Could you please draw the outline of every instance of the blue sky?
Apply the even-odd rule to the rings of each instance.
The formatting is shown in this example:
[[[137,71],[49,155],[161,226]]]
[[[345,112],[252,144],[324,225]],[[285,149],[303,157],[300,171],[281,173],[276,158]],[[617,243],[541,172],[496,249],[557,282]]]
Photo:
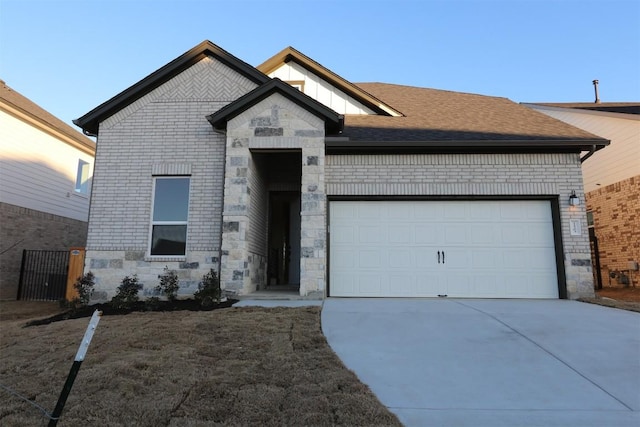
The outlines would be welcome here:
[[[69,123],[206,39],[255,66],[290,45],[352,82],[385,82],[506,97],[516,102],[592,102],[594,98],[592,79],[599,79],[602,102],[640,101],[640,0],[346,0],[0,0],[0,76],[8,85],[63,120]]]

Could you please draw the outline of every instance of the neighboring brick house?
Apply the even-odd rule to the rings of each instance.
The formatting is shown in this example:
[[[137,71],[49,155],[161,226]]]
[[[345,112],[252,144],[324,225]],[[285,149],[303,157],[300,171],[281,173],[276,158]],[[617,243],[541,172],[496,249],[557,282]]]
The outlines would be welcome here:
[[[207,40],[75,121],[86,133],[97,135],[98,141],[85,269],[96,274],[96,301],[110,298],[125,275],[137,274],[144,286],[143,295],[151,295],[164,266],[178,270],[182,295],[192,294],[205,271],[218,270],[226,294],[239,296],[286,287],[305,299],[329,296],[571,298],[594,294],[584,206],[569,207],[570,194],[583,192],[579,153],[592,147],[603,148],[609,141],[502,98],[379,83],[353,84],[290,47],[257,67],[250,66]]]
[[[531,108],[597,135],[611,140],[611,144],[606,150],[598,151],[582,164],[584,180],[585,196],[594,251],[594,270],[596,277],[597,286],[629,285],[632,281],[637,285],[640,281],[640,274],[636,266],[640,261],[640,103],[561,103],[525,104]]]
[[[4,81],[0,82],[0,299],[16,299],[23,250],[67,250],[71,247],[84,247],[86,242],[91,177],[95,151],[95,142],[7,86]]]

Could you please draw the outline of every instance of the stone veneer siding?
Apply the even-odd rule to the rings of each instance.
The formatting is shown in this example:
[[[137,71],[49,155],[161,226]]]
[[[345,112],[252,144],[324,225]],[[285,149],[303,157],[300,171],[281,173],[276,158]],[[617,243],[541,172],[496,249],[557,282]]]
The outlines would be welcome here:
[[[584,203],[577,207],[569,207],[569,196],[573,190],[582,197],[582,184],[579,154],[398,154],[394,155],[327,155],[325,168],[327,196],[392,196],[396,197],[431,196],[502,196],[506,197],[535,195],[557,197],[559,202],[567,291],[567,295],[570,299],[594,295],[587,225]],[[569,219],[581,220],[581,236],[571,236]]]
[[[214,132],[206,117],[254,88],[255,84],[213,58],[207,57],[117,113],[100,123],[93,183],[85,268],[96,275],[96,302],[112,298],[124,275],[137,274],[144,287],[142,295],[151,295],[165,266],[178,271],[181,287],[179,295],[192,294],[203,275],[211,269],[218,270],[219,260],[224,175],[225,137]],[[190,175],[190,195],[186,257],[149,257],[150,227],[152,206],[153,176]]]
[[[251,150],[280,149],[294,149],[302,151],[301,210],[300,296],[321,297],[325,294],[326,200],[324,189],[324,122],[286,98],[276,93],[258,103],[232,119],[227,123],[227,142],[221,263],[221,280],[227,292],[242,295],[252,292],[266,284],[266,250],[264,243],[265,230],[252,214],[254,209],[265,210],[264,195],[264,184],[258,176],[259,171],[252,159]],[[246,169],[248,176],[243,176]]]
[[[17,296],[23,250],[68,250],[72,247],[85,247],[87,235],[87,222],[76,220],[9,204],[0,202],[0,252],[0,300],[15,300]]]
[[[640,175],[586,193],[587,210],[593,211],[594,228],[595,234],[598,240],[602,281],[603,286],[620,284],[617,278],[610,278],[608,274],[612,271],[629,270],[628,261],[640,262]],[[640,274],[636,271],[633,275],[634,283],[640,283]]]

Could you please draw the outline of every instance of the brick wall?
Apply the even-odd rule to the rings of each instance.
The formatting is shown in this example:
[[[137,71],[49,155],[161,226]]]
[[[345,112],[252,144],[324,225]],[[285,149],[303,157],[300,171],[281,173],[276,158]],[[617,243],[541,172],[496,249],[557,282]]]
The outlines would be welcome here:
[[[72,247],[85,247],[87,235],[87,222],[72,219],[0,202],[0,273],[0,300],[7,299],[15,299],[17,294],[23,250],[67,250]]]
[[[616,270],[628,270],[628,261],[635,261],[640,262],[640,175],[586,193],[587,210],[593,211],[594,229],[598,242],[603,286],[620,284],[616,278],[609,279],[609,272]],[[640,276],[637,271],[634,275],[634,281],[638,281]]]
[[[590,253],[584,203],[578,207],[569,207],[568,200],[572,190],[582,196],[582,178],[578,154],[466,154],[416,155],[331,155],[326,157],[326,187],[328,196],[471,196],[475,195],[494,196],[518,196],[537,195],[557,198],[559,202],[567,289],[569,298],[593,295],[593,281],[590,264]],[[569,226],[569,219],[581,220],[581,235],[572,237]]]
[[[85,270],[91,269],[96,274],[97,300],[110,299],[124,275],[137,274],[148,288],[157,285],[157,277],[166,265],[177,270],[183,286],[181,293],[192,291],[200,278],[211,268],[218,269],[224,176],[225,137],[214,132],[205,117],[254,88],[255,84],[216,60],[207,57],[106,120],[100,124],[93,183]],[[186,257],[162,259],[148,257],[154,174],[168,175],[186,173],[191,176],[187,252]]]

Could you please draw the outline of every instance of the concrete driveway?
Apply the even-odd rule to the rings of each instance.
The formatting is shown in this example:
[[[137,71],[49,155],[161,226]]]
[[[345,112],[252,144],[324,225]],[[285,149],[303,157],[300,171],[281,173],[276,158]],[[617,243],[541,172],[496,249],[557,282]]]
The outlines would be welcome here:
[[[567,300],[371,299],[342,299],[330,298],[325,301],[322,313],[322,329],[330,345],[342,360],[406,426],[580,426],[640,426],[640,314]]]

